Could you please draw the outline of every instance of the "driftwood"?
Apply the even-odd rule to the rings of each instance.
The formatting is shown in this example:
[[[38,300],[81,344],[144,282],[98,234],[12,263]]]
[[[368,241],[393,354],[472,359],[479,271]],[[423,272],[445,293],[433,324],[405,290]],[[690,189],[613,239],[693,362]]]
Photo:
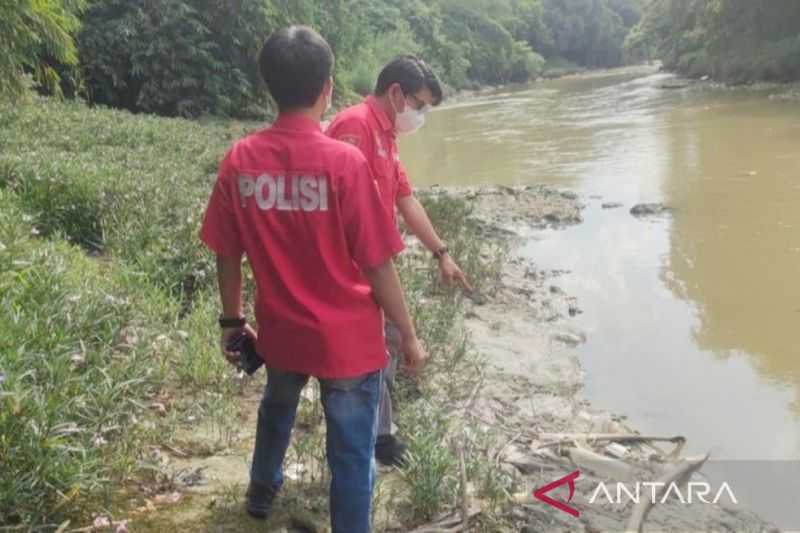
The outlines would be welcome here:
[[[556,442],[549,442],[542,445],[547,446],[557,445],[563,441],[571,442],[577,440],[585,441],[589,442],[593,441],[616,442],[663,442],[680,443],[686,441],[685,437],[681,436],[666,437],[662,436],[652,436],[636,434],[614,433],[539,433],[534,436],[541,440],[551,440]]]
[[[634,479],[635,470],[632,466],[625,462],[617,459],[610,458],[592,451],[580,448],[571,448],[567,453],[573,463],[584,469],[590,470],[602,477],[620,481],[628,481]]]
[[[460,513],[455,515],[451,515],[436,522],[424,525],[408,533],[457,533],[467,531],[463,523],[463,518]],[[482,508],[479,506],[471,506],[468,515],[468,521],[482,513]]]
[[[688,459],[671,470],[658,479],[658,483],[662,484],[658,492],[659,496],[673,484],[682,484],[689,480],[692,474],[701,468],[701,466],[708,460],[710,453],[701,458]],[[634,507],[631,515],[625,529],[625,533],[641,533],[646,517],[654,503],[648,498],[642,498]]]
[[[576,442],[607,442],[630,443],[644,443],[650,445],[655,442],[665,442],[674,443],[676,446],[674,450],[668,454],[668,457],[674,460],[678,458],[686,442],[685,437],[681,436],[666,437],[634,434],[616,433],[598,433],[594,434],[590,433],[579,434],[559,433],[544,433],[533,435],[538,440],[543,440],[550,441],[537,444],[534,442],[531,446],[535,449],[547,448],[565,446],[571,446]]]

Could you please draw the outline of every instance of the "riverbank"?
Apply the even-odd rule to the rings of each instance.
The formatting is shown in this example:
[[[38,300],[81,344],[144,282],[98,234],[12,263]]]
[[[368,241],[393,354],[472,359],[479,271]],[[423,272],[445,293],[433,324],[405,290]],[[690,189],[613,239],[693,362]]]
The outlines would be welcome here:
[[[570,193],[560,193],[549,188],[489,187],[465,192],[477,202],[477,213],[487,228],[509,243],[510,255],[503,267],[501,287],[485,305],[470,305],[466,321],[477,347],[487,360],[486,386],[476,403],[476,413],[483,427],[506,441],[494,457],[499,467],[520,478],[527,489],[516,495],[522,507],[510,509],[518,531],[625,531],[635,506],[590,505],[591,487],[599,481],[654,481],[677,465],[684,464],[679,452],[685,443],[679,436],[660,435],[675,442],[665,445],[646,440],[638,444],[626,437],[637,433],[626,425],[624,414],[611,413],[590,404],[580,396],[584,377],[575,348],[586,340],[585,333],[572,326],[570,318],[581,312],[579,302],[559,288],[559,278],[565,271],[541,269],[520,251],[542,226],[557,227],[581,223],[581,199]],[[751,513],[728,506],[681,506],[674,497],[668,504],[656,506],[645,523],[643,531],[767,531],[772,527]],[[541,487],[576,469],[582,470],[573,505],[581,512],[580,521],[530,498],[530,489]],[[563,491],[560,498],[566,502],[569,494]],[[604,436],[596,441],[589,435]]]
[[[473,241],[481,242],[485,261],[499,258],[495,279],[482,279],[475,298],[450,300],[439,290],[411,303],[425,338],[435,343],[437,315],[425,315],[420,309],[446,308],[455,313],[450,327],[467,335],[446,338],[468,342],[469,346],[433,345],[431,363],[419,383],[406,380],[401,384],[400,434],[411,442],[412,462],[405,471],[382,468],[376,496],[376,532],[457,531],[467,522],[470,531],[625,531],[635,506],[589,503],[593,482],[654,481],[673,467],[687,464],[671,453],[684,447],[680,437],[665,445],[648,441],[637,443],[624,417],[591,405],[581,397],[583,374],[575,348],[586,339],[570,322],[581,311],[577,301],[558,287],[560,270],[543,270],[519,251],[542,228],[561,228],[582,222],[580,197],[545,187],[432,188],[422,195],[434,219],[459,220],[453,214],[468,204]],[[139,530],[156,531],[179,527],[195,530],[263,531],[263,527],[242,513],[242,495],[246,484],[260,380],[244,380],[235,407],[237,424],[224,447],[205,455],[188,451],[194,449],[213,450],[218,437],[212,428],[184,427],[178,449],[160,449],[160,462],[174,483],[175,506],[139,515]],[[316,407],[317,391],[310,387],[301,406],[298,429],[286,464],[288,483],[276,505],[276,513],[267,526],[268,531],[325,531],[327,526],[325,488],[327,478],[322,451],[321,414]],[[643,531],[769,531],[769,526],[750,513],[723,506],[685,507],[673,499],[651,511]],[[572,505],[581,512],[579,520],[532,498],[532,491],[576,469],[582,470]],[[409,272],[428,261],[412,238],[401,269],[408,292],[417,297],[417,279],[409,279]],[[554,492],[555,499],[567,501],[567,493]]]

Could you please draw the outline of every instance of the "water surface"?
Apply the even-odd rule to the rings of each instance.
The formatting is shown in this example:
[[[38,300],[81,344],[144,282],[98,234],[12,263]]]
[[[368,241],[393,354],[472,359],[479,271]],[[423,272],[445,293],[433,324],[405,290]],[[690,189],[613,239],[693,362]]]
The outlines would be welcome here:
[[[403,139],[401,153],[414,184],[551,184],[581,194],[586,204],[584,224],[562,231],[545,231],[524,249],[540,266],[571,270],[557,282],[578,300],[583,313],[573,320],[588,333],[588,342],[579,349],[586,376],[585,396],[599,406],[629,416],[631,423],[643,432],[686,435],[692,452],[711,450],[716,458],[736,460],[800,460],[800,135],[800,101],[781,98],[786,89],[662,89],[671,76],[639,68],[539,83],[482,97],[432,113],[422,132]],[[640,202],[663,202],[677,209],[673,217],[651,221],[636,220],[627,209]],[[782,490],[800,495],[800,481],[786,479]],[[605,210],[602,202],[623,202],[624,209]],[[780,521],[780,510],[765,510]]]

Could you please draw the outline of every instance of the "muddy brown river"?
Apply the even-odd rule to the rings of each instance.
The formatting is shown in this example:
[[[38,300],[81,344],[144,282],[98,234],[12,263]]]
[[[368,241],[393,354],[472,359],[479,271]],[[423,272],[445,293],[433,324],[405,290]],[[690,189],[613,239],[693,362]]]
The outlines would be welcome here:
[[[589,335],[579,350],[585,373],[585,397],[598,406],[628,416],[630,423],[644,433],[686,435],[691,452],[711,451],[714,458],[736,461],[800,461],[800,100],[788,98],[789,89],[777,87],[730,89],[694,86],[683,89],[664,89],[674,79],[652,69],[636,68],[544,82],[484,95],[431,113],[423,130],[402,140],[401,153],[414,185],[549,184],[578,193],[586,204],[583,223],[565,230],[544,231],[526,245],[525,252],[541,267],[569,270],[557,283],[576,298],[583,313],[572,320]],[[676,209],[670,217],[639,221],[628,213],[632,206],[641,202],[662,202]],[[788,501],[800,502],[800,480],[793,478],[768,481],[771,490],[793,495]],[[782,510],[765,500],[759,510],[780,523]],[[620,202],[623,208],[603,209],[603,202]]]

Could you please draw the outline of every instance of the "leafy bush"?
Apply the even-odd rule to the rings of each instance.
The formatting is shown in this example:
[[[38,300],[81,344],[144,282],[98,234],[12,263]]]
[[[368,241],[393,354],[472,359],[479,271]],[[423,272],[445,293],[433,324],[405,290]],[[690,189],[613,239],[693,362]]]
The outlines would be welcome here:
[[[18,96],[25,87],[22,77],[23,72],[31,72],[38,83],[52,92],[58,92],[59,76],[56,69],[51,66],[48,59],[67,66],[74,66],[78,60],[73,35],[80,25],[78,16],[85,6],[86,0],[3,0],[0,3],[0,51],[0,96]]]
[[[205,0],[152,0],[133,2],[126,0],[99,0],[92,3],[84,18],[84,26],[78,38],[81,61],[89,89],[89,99],[93,102],[131,110],[151,112],[172,116],[195,116],[206,114],[241,116],[263,116],[267,105],[263,91],[259,85],[256,58],[265,36],[278,25],[268,3],[260,0],[236,0],[230,3]]]

